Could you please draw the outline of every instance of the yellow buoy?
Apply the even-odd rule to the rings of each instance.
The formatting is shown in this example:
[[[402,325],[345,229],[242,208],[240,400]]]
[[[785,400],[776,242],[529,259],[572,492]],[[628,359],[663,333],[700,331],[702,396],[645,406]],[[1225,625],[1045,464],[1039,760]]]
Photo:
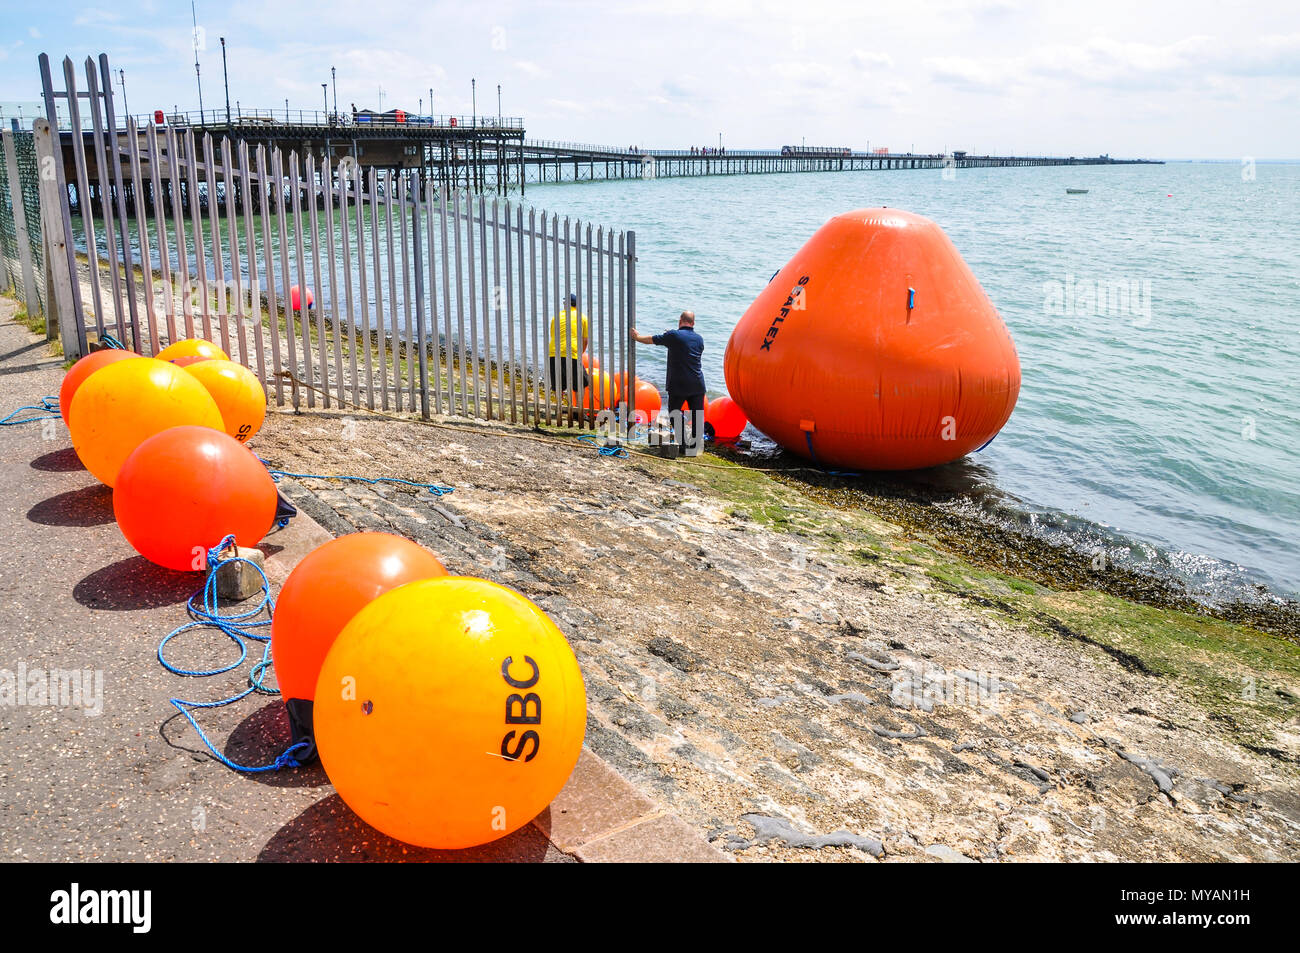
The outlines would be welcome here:
[[[579,757],[585,732],[586,704],[582,675],[566,638],[541,609],[515,591],[481,579],[448,577],[410,582],[380,596],[355,615],[328,652],[316,686],[314,713],[316,740],[324,768],[343,800],[364,820],[386,834],[410,844],[436,848],[464,848],[492,841],[520,828],[538,815],[564,786]]]
[[[266,415],[266,394],[262,383],[250,369],[233,361],[220,359],[207,359],[185,365],[184,369],[202,384],[216,403],[223,419],[225,432],[241,442],[245,442],[260,430]]]
[[[157,354],[157,359],[171,361],[177,358],[197,356],[209,359],[217,359],[228,360],[229,356],[218,346],[204,339],[184,339],[175,342],[164,348]]]
[[[216,404],[205,388],[185,370],[164,361],[148,358],[118,361],[99,369],[84,381],[73,396],[68,417],[68,424],[74,448],[85,467],[101,482],[113,487],[122,464],[135,448],[147,438],[175,426],[192,425],[223,429],[222,417]]]

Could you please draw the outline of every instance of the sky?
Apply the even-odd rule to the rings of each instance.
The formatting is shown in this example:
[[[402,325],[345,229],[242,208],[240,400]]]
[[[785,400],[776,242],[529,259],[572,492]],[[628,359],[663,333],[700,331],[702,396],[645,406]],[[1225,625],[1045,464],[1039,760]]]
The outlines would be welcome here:
[[[699,145],[768,148],[794,143],[915,151],[1234,159],[1300,158],[1300,4],[1293,0],[1242,3],[1090,0],[1086,5],[1005,0],[873,2],[869,0],[635,0],[427,3],[385,0],[264,0],[197,3],[204,105],[224,107],[220,36],[227,40],[230,98],[244,107],[322,109],[322,89],[336,67],[340,108],[382,108],[428,109],[429,89],[438,113],[470,113],[472,78],[477,80],[479,114],[495,114],[498,83],[504,114],[524,118],[529,137],[671,149]],[[114,70],[123,68],[130,111],[198,107],[190,3],[146,1],[128,5],[0,0],[0,100],[7,120],[16,102],[39,102],[38,53],[83,60],[106,51]]]

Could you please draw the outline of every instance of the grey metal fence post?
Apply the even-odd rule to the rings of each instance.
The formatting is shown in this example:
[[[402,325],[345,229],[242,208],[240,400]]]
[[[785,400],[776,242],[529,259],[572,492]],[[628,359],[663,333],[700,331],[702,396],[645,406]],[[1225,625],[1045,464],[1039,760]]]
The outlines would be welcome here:
[[[424,295],[424,281],[420,232],[420,190],[418,186],[408,191],[412,198],[410,212],[412,219],[413,266],[415,281],[417,360],[422,417],[427,420],[430,416],[427,367],[426,362],[426,337]]]
[[[636,248],[635,231],[629,230],[626,234],[627,262],[626,260],[627,278],[626,301],[627,310],[626,314],[627,322],[622,332],[628,343],[628,359],[627,378],[629,382],[635,382],[636,356],[636,341],[630,337],[630,329],[636,326]],[[632,415],[628,413],[623,422],[624,429],[629,427]]]

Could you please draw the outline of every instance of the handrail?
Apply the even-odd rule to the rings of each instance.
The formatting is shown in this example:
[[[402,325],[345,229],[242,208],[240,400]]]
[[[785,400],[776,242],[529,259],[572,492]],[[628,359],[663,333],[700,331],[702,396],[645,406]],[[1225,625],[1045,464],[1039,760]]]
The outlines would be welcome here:
[[[525,127],[523,117],[470,116],[446,114],[432,115],[405,113],[402,122],[389,115],[295,109],[252,109],[241,107],[231,110],[228,124],[226,110],[222,108],[182,111],[162,109],[163,125],[200,128],[223,128],[227,126],[238,129],[298,126],[303,127],[352,129],[361,128],[458,128],[486,130],[521,130]],[[132,116],[141,129],[155,123],[156,115],[153,111]],[[71,131],[72,125],[67,115],[60,115],[59,131]],[[83,115],[82,131],[89,131],[92,127],[90,118]]]

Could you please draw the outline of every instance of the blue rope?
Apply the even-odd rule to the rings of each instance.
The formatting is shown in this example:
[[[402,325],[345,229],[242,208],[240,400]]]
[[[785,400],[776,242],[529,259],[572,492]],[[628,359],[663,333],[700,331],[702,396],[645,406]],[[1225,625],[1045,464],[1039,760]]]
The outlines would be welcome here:
[[[249,687],[231,697],[211,702],[198,702],[174,697],[168,700],[189,722],[214,758],[233,770],[248,773],[257,773],[301,766],[292,753],[309,746],[309,742],[297,742],[278,756],[272,764],[261,766],[248,766],[235,763],[219,751],[200,726],[191,711],[227,706],[253,694],[277,695],[280,691],[264,686],[264,680],[273,663],[270,657],[270,635],[251,631],[270,625],[274,607],[268,581],[262,569],[250,560],[236,556],[222,558],[222,553],[235,546],[234,534],[225,537],[207,553],[208,574],[202,589],[194,593],[187,602],[187,609],[193,620],[174,629],[158,644],[157,657],[162,666],[170,672],[186,677],[208,677],[232,671],[242,665],[248,656],[246,638],[265,643],[262,658],[249,670]],[[165,658],[165,649],[169,642],[185,631],[201,629],[218,629],[239,647],[239,657],[229,665],[205,670],[189,670],[172,664]],[[262,596],[254,608],[223,615],[218,602],[217,573],[224,566],[238,562],[248,563],[256,569],[262,581]],[[264,612],[267,618],[253,620]],[[202,595],[202,607],[195,601]]]
[[[817,468],[827,475],[846,477],[857,477],[862,475],[858,472],[826,469],[818,458],[814,449],[812,435],[812,431],[804,431],[810,456]]]
[[[616,445],[602,446],[594,435],[588,434],[578,436],[578,441],[589,444],[597,449],[598,455],[604,457],[628,458],[627,450],[622,447]]]
[[[12,412],[0,420],[0,426],[13,426],[48,419],[60,418],[58,398],[54,396],[41,397],[41,404],[23,406]],[[23,411],[33,411],[36,415],[16,419]]]
[[[369,484],[387,483],[412,487],[426,490],[433,496],[440,497],[454,492],[454,487],[433,483],[427,483],[396,478],[369,478],[346,475],[298,473],[271,468],[267,461],[259,457],[258,459],[266,465],[273,480],[278,483],[284,477],[303,479],[329,479],[359,482]]]
[[[100,337],[100,341],[109,349],[129,350],[124,344],[112,334],[105,333]]]

